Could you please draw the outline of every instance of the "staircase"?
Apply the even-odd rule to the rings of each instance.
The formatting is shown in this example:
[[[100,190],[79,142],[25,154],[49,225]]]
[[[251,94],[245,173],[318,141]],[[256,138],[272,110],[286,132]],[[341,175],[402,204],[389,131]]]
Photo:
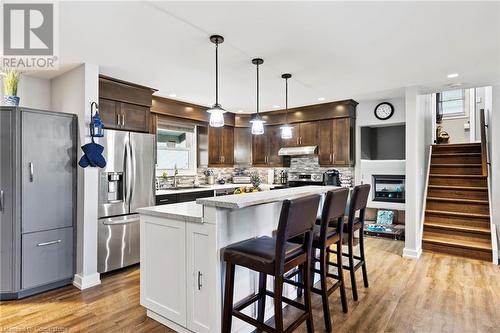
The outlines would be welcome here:
[[[482,148],[480,143],[474,144],[441,144],[432,146],[432,151],[426,203],[423,238],[423,249],[455,255],[492,261],[492,253],[487,178],[483,171],[482,160]]]

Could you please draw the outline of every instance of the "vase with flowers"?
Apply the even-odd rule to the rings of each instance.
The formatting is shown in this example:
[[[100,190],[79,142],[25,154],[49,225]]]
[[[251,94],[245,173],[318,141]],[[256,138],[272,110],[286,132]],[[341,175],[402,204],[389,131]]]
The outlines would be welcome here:
[[[4,105],[11,106],[19,106],[20,99],[17,95],[17,90],[20,77],[20,73],[18,71],[10,69],[2,73],[3,78],[4,94]]]

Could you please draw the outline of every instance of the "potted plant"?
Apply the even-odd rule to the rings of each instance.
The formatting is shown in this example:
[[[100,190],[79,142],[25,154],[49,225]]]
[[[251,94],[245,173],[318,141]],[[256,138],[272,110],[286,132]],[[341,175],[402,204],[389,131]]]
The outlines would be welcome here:
[[[261,182],[260,177],[257,171],[256,171],[251,174],[251,183],[254,189],[259,189],[260,184]]]
[[[4,95],[4,104],[8,106],[19,106],[20,99],[17,95],[17,90],[20,77],[20,73],[15,70],[8,70],[3,73]]]

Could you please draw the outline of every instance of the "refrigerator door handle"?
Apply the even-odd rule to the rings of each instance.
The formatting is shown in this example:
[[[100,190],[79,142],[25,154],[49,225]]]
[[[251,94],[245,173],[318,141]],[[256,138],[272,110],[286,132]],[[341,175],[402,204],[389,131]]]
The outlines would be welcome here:
[[[130,138],[126,142],[124,152],[125,156],[124,157],[125,189],[124,188],[125,196],[125,202],[127,206],[127,210],[131,209],[130,208],[131,194],[132,183],[133,185],[132,179],[133,171],[131,166],[130,153],[131,155],[130,148]]]
[[[131,171],[130,173],[131,177],[130,176],[129,199],[129,204],[132,200],[134,192],[134,188],[136,173],[135,157],[134,150],[132,144],[132,139],[130,139],[128,145],[129,143],[129,155]],[[129,213],[133,213],[132,211]]]
[[[29,181],[32,182],[34,181],[34,166],[33,162],[29,162]]]
[[[4,191],[2,190],[0,190],[0,212],[3,212],[4,210]]]

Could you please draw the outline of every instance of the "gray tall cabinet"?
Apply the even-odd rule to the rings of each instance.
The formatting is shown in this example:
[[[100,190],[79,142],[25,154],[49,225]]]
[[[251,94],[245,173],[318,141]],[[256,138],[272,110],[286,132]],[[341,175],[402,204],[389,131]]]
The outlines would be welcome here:
[[[76,181],[76,143],[77,131],[76,116],[69,114],[13,107],[0,107],[0,300],[20,298],[71,283],[74,272],[75,256]]]

